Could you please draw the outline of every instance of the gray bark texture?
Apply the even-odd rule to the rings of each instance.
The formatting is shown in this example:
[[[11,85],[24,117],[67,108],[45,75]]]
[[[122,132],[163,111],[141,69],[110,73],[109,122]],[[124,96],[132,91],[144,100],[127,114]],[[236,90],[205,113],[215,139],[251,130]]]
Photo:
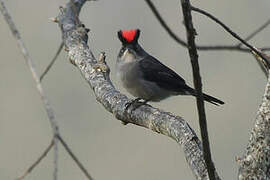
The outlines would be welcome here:
[[[251,134],[247,148],[245,153],[243,157],[239,160],[240,164],[239,173],[239,179],[243,180],[244,179],[257,179],[270,180],[270,100],[270,78],[269,76],[262,102],[260,106],[256,116],[254,128],[252,129]]]
[[[201,143],[196,135],[189,125],[183,118],[147,105],[143,105],[134,110],[132,106],[126,110],[126,104],[132,101],[115,89],[109,77],[109,67],[106,65],[104,53],[97,61],[87,44],[88,37],[87,34],[87,30],[80,22],[77,15],[79,14],[81,8],[86,1],[87,0],[73,0],[73,2],[68,3],[65,8],[60,8],[61,11],[56,20],[61,28],[63,41],[71,63],[75,65],[93,90],[97,100],[99,102],[104,106],[106,110],[112,113],[117,119],[122,121],[125,123],[130,123],[150,129],[155,132],[168,136],[175,140],[183,149],[185,157],[196,179],[208,179],[207,171],[203,155]]]

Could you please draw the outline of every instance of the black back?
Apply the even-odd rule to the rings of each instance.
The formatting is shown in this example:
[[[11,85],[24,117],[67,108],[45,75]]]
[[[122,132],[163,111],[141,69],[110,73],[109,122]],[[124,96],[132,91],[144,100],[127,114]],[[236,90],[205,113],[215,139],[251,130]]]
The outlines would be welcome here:
[[[139,61],[139,65],[142,71],[145,80],[155,82],[156,84],[164,89],[171,91],[178,92],[182,92],[190,88],[186,85],[185,80],[172,70],[163,64],[155,58],[150,55]]]

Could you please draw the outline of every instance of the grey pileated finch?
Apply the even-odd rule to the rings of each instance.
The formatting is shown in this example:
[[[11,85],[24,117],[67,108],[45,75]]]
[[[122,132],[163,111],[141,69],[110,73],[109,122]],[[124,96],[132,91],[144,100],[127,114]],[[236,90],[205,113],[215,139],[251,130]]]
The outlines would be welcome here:
[[[144,102],[152,101],[157,102],[162,100],[171,96],[180,95],[189,95],[196,96],[196,91],[185,83],[185,80],[172,70],[150,55],[139,45],[138,40],[140,33],[139,28],[134,30],[123,30],[118,32],[118,38],[122,43],[122,47],[118,55],[116,65],[117,75],[126,90],[134,96],[137,97],[136,102],[137,102],[141,99],[145,100]],[[216,105],[224,104],[224,102],[214,97],[210,96],[206,94],[203,94],[204,100]]]

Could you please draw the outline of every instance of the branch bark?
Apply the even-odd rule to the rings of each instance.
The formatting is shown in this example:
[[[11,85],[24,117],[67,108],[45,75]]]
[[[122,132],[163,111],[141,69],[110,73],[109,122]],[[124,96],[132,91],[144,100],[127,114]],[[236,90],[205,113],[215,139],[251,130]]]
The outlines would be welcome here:
[[[260,106],[256,116],[254,128],[252,129],[250,138],[245,152],[242,158],[238,159],[240,164],[238,177],[240,180],[249,179],[261,179],[265,180],[270,179],[270,100],[270,78],[268,75],[268,80],[262,102]]]
[[[194,132],[183,118],[147,105],[144,105],[134,110],[130,110],[132,107],[125,111],[126,104],[131,101],[124,95],[117,91],[110,80],[108,68],[102,68],[107,65],[102,61],[97,61],[87,44],[87,29],[85,29],[83,25],[76,25],[75,19],[76,15],[72,10],[72,4],[68,3],[65,9],[61,11],[57,18],[60,27],[62,32],[63,41],[67,51],[68,51],[69,60],[75,65],[93,90],[97,100],[104,106],[106,110],[114,114],[116,118],[126,123],[130,123],[150,129],[155,132],[165,135],[173,139],[182,146],[187,161],[193,173],[197,179],[208,179],[207,172],[202,150],[201,143]],[[73,0],[73,1],[78,13],[86,0]]]

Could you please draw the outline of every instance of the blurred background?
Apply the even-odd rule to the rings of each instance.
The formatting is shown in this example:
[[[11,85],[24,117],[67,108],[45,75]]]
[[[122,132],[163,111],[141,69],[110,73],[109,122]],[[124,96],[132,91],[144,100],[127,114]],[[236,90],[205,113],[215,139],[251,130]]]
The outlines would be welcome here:
[[[92,91],[77,69],[68,62],[67,53],[63,51],[54,66],[44,79],[42,83],[53,107],[60,127],[60,132],[75,153],[96,180],[122,180],[126,179],[133,180],[139,179],[150,180],[175,179],[195,179],[185,160],[181,147],[175,142],[167,137],[134,125],[124,126],[102,107],[96,100]],[[224,179],[237,179],[238,166],[234,157],[242,155],[245,149],[258,107],[265,88],[266,79],[253,57],[248,53],[225,51],[199,51],[199,59],[204,92],[222,99],[227,104],[219,107],[206,103],[207,118],[213,159],[220,176]],[[0,14],[0,153],[0,180],[14,179],[23,174],[28,167],[38,158],[51,141],[52,134],[49,122],[30,72],[4,19]],[[109,1],[102,0],[95,2],[87,2],[83,8],[79,17],[85,25],[91,29],[89,36],[90,46],[96,56],[102,51],[107,52],[107,62],[112,69],[111,77],[113,82],[121,92],[126,93],[116,80],[114,67],[117,54],[121,45],[116,35],[117,30],[123,29],[140,28],[142,32],[140,40],[141,45],[150,53],[184,77],[189,85],[193,86],[191,66],[187,50],[171,39],[155,18],[144,1],[124,0],[117,0]],[[56,1],[52,0],[42,1],[30,0],[24,1],[14,0],[5,2],[16,24],[36,65],[37,71],[41,74],[54,55],[61,41],[61,34],[57,24],[50,22],[49,18],[54,17],[59,13],[59,6],[64,5],[67,1],[62,0]],[[238,0],[216,1],[192,1],[192,5],[206,10],[216,16],[244,38],[269,19],[269,13],[270,1]],[[194,24],[198,34],[196,43],[209,45],[238,43],[231,36],[215,23],[197,13],[193,13]],[[199,135],[199,129],[195,98],[179,96],[152,105],[183,117]],[[185,39],[185,29],[183,25],[182,11],[179,0],[170,1],[154,0],[153,2],[171,28],[181,37]],[[59,162],[59,180],[87,179],[60,145]],[[52,178],[53,166],[53,155],[52,150],[26,179],[33,180],[46,180]],[[270,46],[269,32],[270,28],[267,28],[249,42],[258,47]]]

